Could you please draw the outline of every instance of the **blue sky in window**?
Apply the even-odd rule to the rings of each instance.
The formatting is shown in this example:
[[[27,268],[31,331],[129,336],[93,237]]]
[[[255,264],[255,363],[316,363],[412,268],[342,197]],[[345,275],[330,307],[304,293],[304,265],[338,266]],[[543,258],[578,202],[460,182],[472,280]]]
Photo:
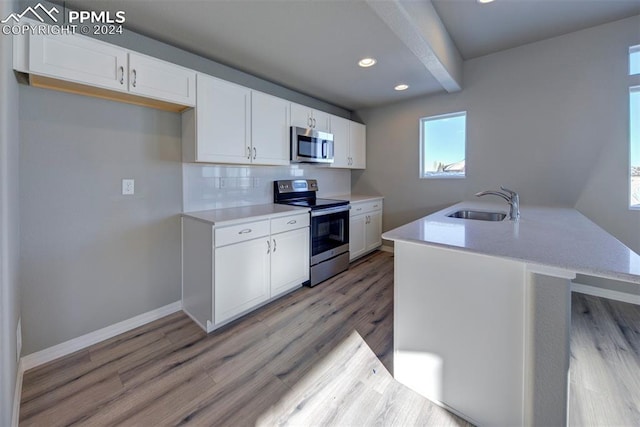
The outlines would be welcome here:
[[[630,52],[629,57],[630,64],[629,71],[630,75],[640,74],[640,46],[635,46],[630,48]]]
[[[425,167],[426,171],[434,171],[438,163],[446,165],[464,160],[465,158],[465,123],[466,119],[465,115],[461,115],[424,121],[423,135],[425,143],[424,156],[425,154]]]

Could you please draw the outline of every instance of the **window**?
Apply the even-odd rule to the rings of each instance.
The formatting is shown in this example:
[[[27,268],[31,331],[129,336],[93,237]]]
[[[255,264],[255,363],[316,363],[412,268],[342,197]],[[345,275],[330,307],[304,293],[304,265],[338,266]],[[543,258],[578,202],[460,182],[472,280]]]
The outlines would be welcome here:
[[[631,86],[629,90],[629,112],[630,150],[630,162],[629,205],[630,209],[635,209],[640,210],[640,86]],[[629,73],[631,76],[640,74],[640,45],[629,48]]]
[[[466,128],[466,111],[441,115],[428,117],[420,119],[420,178],[465,178]]]
[[[630,208],[635,209],[640,209],[640,86],[630,88]]]

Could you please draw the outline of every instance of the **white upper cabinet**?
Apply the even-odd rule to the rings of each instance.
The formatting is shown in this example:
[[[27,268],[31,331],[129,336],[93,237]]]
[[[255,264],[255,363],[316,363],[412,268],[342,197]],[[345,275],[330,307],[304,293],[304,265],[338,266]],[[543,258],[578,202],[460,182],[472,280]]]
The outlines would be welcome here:
[[[196,101],[195,80],[196,72],[158,59],[143,55],[106,43],[76,34],[53,35],[33,34],[28,36],[28,48],[24,41],[14,44],[19,49],[28,50],[28,62],[25,71],[31,74],[31,81],[34,86],[43,86],[51,88],[176,111],[195,106]],[[17,57],[27,56],[22,52],[14,52]],[[145,102],[145,99],[151,99],[162,102]]]
[[[299,104],[291,103],[291,126],[295,126],[305,128],[310,128],[318,131],[329,132],[330,128],[330,114],[304,106]]]
[[[39,34],[29,36],[29,72],[48,77],[125,92],[128,90],[128,63],[127,50],[78,35],[46,35]]]
[[[353,169],[366,169],[366,126],[356,122],[350,121],[350,135],[349,142],[351,163],[350,166]]]
[[[331,116],[331,132],[334,136],[334,161],[330,166],[336,168],[366,169],[366,126],[337,116]]]
[[[151,57],[134,53],[129,53],[129,88],[130,92],[183,105],[196,106],[196,74],[194,71]]]
[[[331,132],[334,138],[334,162],[329,166],[337,168],[350,168],[350,152],[349,148],[350,140],[350,121],[341,117],[333,116],[331,119]]]
[[[251,89],[203,74],[197,74],[197,105],[195,109],[185,111],[182,118],[183,138],[183,160],[193,162],[229,163],[244,164],[249,164],[254,154],[251,148],[250,117],[251,113]]]
[[[251,97],[251,117],[252,163],[267,165],[288,165],[290,161],[289,122],[289,102],[282,99],[261,92],[253,91]]]

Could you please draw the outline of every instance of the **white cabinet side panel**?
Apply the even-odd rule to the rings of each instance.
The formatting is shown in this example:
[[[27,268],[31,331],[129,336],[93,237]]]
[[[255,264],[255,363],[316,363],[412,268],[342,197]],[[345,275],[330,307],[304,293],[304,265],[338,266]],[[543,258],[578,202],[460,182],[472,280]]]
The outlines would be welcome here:
[[[402,383],[431,399],[442,402],[480,425],[507,426],[524,424],[524,413],[525,279],[525,265],[518,262],[447,249],[396,241],[395,245],[394,376]]]
[[[182,299],[183,309],[206,330],[207,321],[212,321],[212,287],[213,283],[212,270],[213,257],[212,232],[212,225],[188,218],[182,218],[183,244],[183,292]]]

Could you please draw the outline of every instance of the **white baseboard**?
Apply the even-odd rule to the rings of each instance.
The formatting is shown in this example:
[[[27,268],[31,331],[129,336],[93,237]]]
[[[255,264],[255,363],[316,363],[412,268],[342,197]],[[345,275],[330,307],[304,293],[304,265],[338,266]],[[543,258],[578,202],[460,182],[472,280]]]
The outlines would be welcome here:
[[[13,405],[12,412],[12,427],[18,427],[19,419],[20,406],[22,386],[24,370],[22,359],[21,359],[18,364],[16,376],[16,380],[15,384]]]
[[[95,331],[67,341],[40,351],[27,355],[21,358],[21,363],[25,371],[63,356],[65,356],[125,332],[181,310],[182,306],[181,301],[178,301],[159,308]]]
[[[619,301],[633,304],[640,305],[640,295],[632,294],[608,289],[604,288],[576,283],[572,283],[571,288],[572,291],[590,295]]]
[[[383,245],[378,249],[381,251],[387,252],[394,253],[394,247],[389,245]]]

